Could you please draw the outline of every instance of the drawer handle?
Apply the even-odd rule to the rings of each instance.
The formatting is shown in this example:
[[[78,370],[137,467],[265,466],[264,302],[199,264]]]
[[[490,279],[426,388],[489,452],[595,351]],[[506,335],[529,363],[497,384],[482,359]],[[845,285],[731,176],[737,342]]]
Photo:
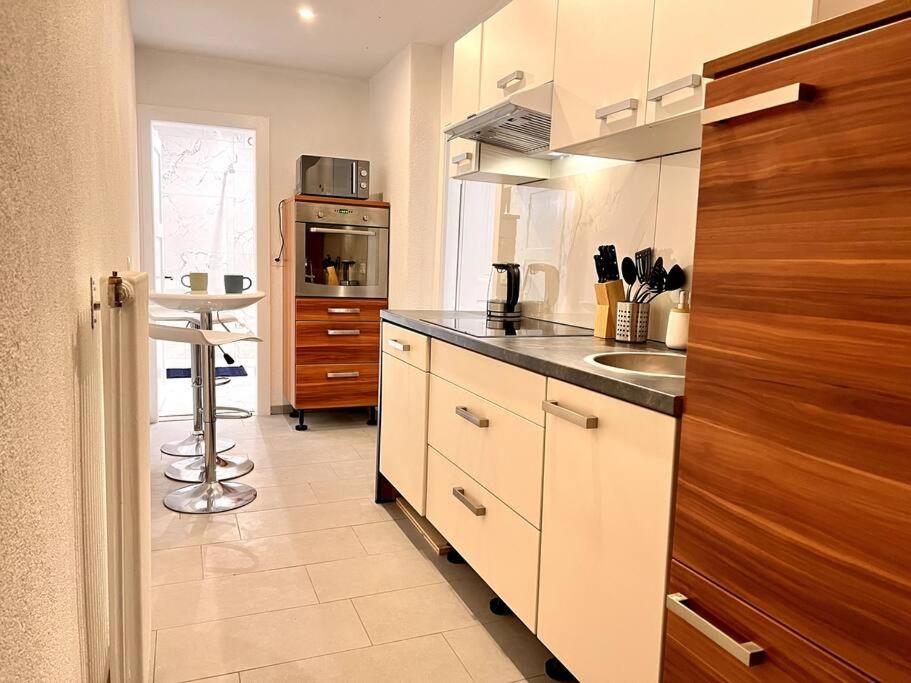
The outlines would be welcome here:
[[[751,667],[760,663],[764,656],[763,648],[751,641],[741,643],[725,633],[701,616],[691,610],[687,604],[688,599],[685,595],[677,593],[667,595],[666,602],[667,609],[693,627],[747,667]]]
[[[359,308],[327,308],[327,314],[359,314],[362,310]]]
[[[588,416],[577,413],[560,406],[557,401],[546,400],[542,402],[542,410],[554,416],[568,421],[576,425],[585,429],[597,429],[599,422],[598,416]]]
[[[410,345],[406,343],[400,342],[394,339],[387,340],[387,345],[396,350],[402,352],[406,352],[410,351]]]
[[[497,89],[506,89],[511,84],[522,80],[526,77],[523,70],[517,70],[503,77],[497,81]]]
[[[706,109],[701,112],[701,121],[703,125],[723,123],[742,116],[801,102],[808,102],[812,100],[815,92],[813,86],[801,83],[794,83],[785,86]]]
[[[472,160],[473,155],[469,152],[463,152],[452,157],[451,162],[454,164],[460,164],[463,162]]]
[[[464,488],[460,487],[453,487],[452,492],[453,496],[469,509],[476,516],[484,516],[486,513],[486,507],[474,503],[465,495]]]
[[[355,378],[358,378],[360,375],[359,371],[349,371],[345,372],[327,372],[326,375],[327,379]]]
[[[701,75],[697,74],[690,74],[682,78],[658,87],[648,91],[647,98],[650,101],[659,101],[665,96],[674,92],[685,89],[698,87],[701,83]]]
[[[639,106],[639,99],[631,98],[598,109],[595,113],[595,118],[599,120],[603,120],[614,114],[626,111],[636,111]]]
[[[489,420],[485,418],[480,418],[472,413],[465,406],[456,406],[455,413],[477,427],[482,428],[489,428]]]
[[[326,333],[330,336],[357,336],[361,334],[361,329],[328,329]]]

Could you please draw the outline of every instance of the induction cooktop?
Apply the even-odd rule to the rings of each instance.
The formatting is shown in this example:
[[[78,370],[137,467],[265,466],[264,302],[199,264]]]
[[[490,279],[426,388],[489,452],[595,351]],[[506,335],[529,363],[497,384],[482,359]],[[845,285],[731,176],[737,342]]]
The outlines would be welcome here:
[[[578,336],[592,336],[592,330],[580,327],[523,317],[519,321],[513,322],[490,321],[483,317],[471,318],[440,317],[432,319],[422,319],[423,321],[476,337],[555,337]]]

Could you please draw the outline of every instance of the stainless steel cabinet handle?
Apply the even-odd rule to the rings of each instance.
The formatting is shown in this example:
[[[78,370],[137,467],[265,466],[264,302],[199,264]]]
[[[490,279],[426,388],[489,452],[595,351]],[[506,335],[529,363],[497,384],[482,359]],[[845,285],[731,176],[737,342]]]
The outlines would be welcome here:
[[[511,83],[523,80],[525,77],[524,71],[520,70],[517,70],[503,77],[497,81],[497,89],[506,89]]]
[[[359,371],[351,371],[349,372],[327,372],[326,375],[327,379],[354,378],[360,377]]]
[[[359,314],[362,310],[359,308],[327,308],[327,314]]]
[[[665,96],[671,93],[688,88],[697,88],[701,83],[702,77],[698,74],[691,74],[682,78],[648,91],[647,98],[650,101],[659,101]]]
[[[740,643],[719,629],[704,618],[693,611],[687,605],[688,596],[678,593],[666,596],[666,606],[669,611],[682,619],[712,641],[747,667],[751,667],[762,662],[764,651],[762,647],[751,641]]]
[[[357,336],[361,334],[361,330],[357,329],[329,329],[326,333],[330,336]]]
[[[812,100],[815,92],[813,86],[801,83],[793,83],[785,86],[706,109],[701,112],[701,121],[703,125],[723,123],[738,117],[801,102],[808,102]]]
[[[468,421],[477,427],[482,428],[489,428],[489,420],[485,418],[479,418],[468,410],[467,407],[461,406],[456,406],[455,411],[456,414]]]
[[[473,156],[471,152],[463,152],[452,157],[451,162],[454,164],[459,164],[463,162],[471,160]]]
[[[388,346],[401,352],[406,352],[410,351],[410,345],[393,339],[390,339],[386,341]]]
[[[313,233],[330,234],[339,234],[355,236],[374,236],[376,235],[375,231],[370,230],[350,229],[324,228],[322,227],[312,227],[308,229]]]
[[[453,496],[466,506],[470,510],[472,511],[475,516],[482,516],[486,514],[486,507],[474,503],[466,496],[462,487],[454,487],[452,490]]]
[[[542,410],[554,416],[568,421],[576,425],[585,429],[596,429],[600,420],[595,416],[588,416],[580,414],[562,407],[555,401],[546,400],[542,402]]]
[[[608,116],[625,111],[634,111],[638,109],[639,105],[639,99],[631,98],[597,109],[595,113],[595,118],[601,120],[606,119]]]

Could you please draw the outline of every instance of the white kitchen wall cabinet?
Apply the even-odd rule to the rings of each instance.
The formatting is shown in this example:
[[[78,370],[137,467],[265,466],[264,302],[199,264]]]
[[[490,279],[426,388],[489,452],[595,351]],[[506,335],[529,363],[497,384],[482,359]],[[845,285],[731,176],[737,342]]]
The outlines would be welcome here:
[[[580,681],[635,681],[645,683],[659,680],[663,633],[664,608],[678,425],[675,418],[548,378],[546,428],[538,624],[538,637]]]
[[[554,93],[551,138],[551,148],[560,148],[632,128],[645,122],[646,100],[654,0],[613,0],[609,2],[594,2],[590,0],[559,0],[554,71]]]
[[[517,185],[549,179],[551,171],[551,160],[532,157],[496,146],[467,139],[455,138],[449,142],[449,173],[451,178],[501,184]]]
[[[427,425],[429,386],[429,346],[427,338],[422,335],[384,322],[383,329],[382,377],[380,407],[382,422],[380,438],[380,471],[419,514],[424,515],[426,507]]]
[[[483,41],[480,76],[480,91],[479,110],[484,110],[500,102],[506,97],[520,91],[538,86],[553,80],[554,53],[557,13],[557,0],[514,0],[483,23]],[[463,78],[454,74],[454,80]]]
[[[701,76],[705,62],[810,25],[814,12],[814,0],[686,0],[654,0],[654,14],[648,82],[649,94],[646,121],[654,122],[701,109],[703,105],[705,80]]]
[[[477,113],[479,109],[480,76],[482,47],[483,24],[479,24],[465,35],[455,41],[453,51],[453,67],[450,123],[457,122]]]

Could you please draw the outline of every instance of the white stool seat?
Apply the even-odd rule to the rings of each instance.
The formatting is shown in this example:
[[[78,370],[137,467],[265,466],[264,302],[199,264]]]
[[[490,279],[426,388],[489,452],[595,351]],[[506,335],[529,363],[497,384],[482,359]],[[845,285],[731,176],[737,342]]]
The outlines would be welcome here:
[[[149,306],[149,314],[150,320],[157,322],[181,322],[199,326],[199,316],[191,313],[170,309],[154,304]],[[232,313],[224,311],[216,314],[215,321],[221,323],[231,323],[239,321],[237,316]]]
[[[149,336],[154,339],[200,345],[206,347],[218,346],[241,341],[249,341],[262,342],[261,338],[249,333],[221,331],[178,327],[156,324],[149,324]]]

